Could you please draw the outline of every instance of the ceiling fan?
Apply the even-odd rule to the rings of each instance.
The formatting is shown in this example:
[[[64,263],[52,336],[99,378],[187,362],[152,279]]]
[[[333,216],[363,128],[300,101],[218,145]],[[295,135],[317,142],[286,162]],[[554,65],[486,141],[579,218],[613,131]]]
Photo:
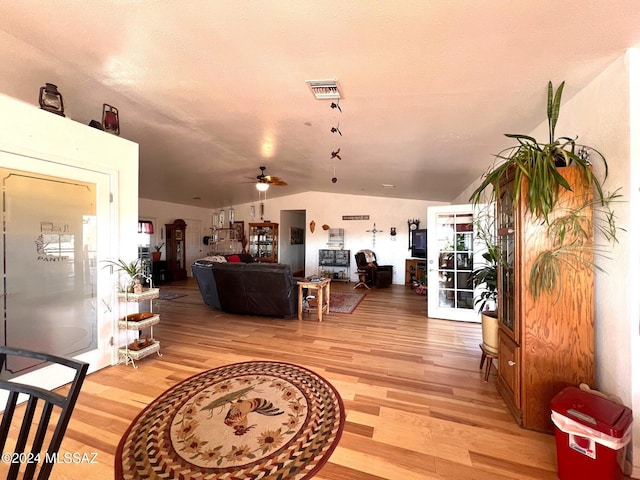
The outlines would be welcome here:
[[[256,188],[260,191],[267,191],[270,185],[279,186],[284,186],[288,185],[286,182],[275,176],[267,175],[264,174],[266,167],[264,166],[260,166],[261,173],[255,178],[257,179]],[[250,176],[246,178],[251,178]]]

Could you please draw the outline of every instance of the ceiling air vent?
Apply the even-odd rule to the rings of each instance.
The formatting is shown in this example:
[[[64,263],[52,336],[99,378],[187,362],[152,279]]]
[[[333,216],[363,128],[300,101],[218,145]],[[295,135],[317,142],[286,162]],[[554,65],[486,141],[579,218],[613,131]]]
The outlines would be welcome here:
[[[307,80],[306,82],[314,95],[316,99],[322,100],[329,99],[342,99],[337,80],[333,79],[328,79],[326,80]]]

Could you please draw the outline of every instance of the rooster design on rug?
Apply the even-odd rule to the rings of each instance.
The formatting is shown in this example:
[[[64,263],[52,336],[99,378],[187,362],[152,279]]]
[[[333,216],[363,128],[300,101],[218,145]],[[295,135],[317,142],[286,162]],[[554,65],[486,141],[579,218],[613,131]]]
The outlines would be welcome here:
[[[224,423],[234,429],[235,435],[239,436],[243,435],[256,426],[256,424],[248,425],[248,414],[252,412],[268,416],[276,416],[285,413],[278,408],[273,406],[273,403],[263,398],[253,398],[245,400],[239,400],[232,404],[225,418]]]

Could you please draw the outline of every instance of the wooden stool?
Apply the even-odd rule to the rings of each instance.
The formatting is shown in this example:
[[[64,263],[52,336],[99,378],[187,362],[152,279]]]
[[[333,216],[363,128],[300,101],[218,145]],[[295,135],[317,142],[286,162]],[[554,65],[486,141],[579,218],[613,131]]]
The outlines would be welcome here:
[[[479,346],[482,352],[481,360],[479,369],[480,368],[481,370],[486,359],[487,363],[484,375],[484,381],[488,383],[488,380],[492,364],[492,359],[497,359],[498,357],[497,353],[492,353],[488,351],[484,348],[483,344],[480,344]]]
[[[366,278],[367,272],[363,270],[359,270],[355,273],[357,273],[359,277],[359,282],[352,288],[355,289],[361,286],[365,287],[366,289],[370,289],[370,288],[366,283]]]

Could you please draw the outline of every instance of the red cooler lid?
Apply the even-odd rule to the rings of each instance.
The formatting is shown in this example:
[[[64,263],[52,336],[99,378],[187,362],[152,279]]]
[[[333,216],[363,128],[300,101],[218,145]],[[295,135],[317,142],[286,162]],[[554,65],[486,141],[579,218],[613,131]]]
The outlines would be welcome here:
[[[584,391],[576,387],[567,387],[552,398],[551,409],[555,412],[586,426],[615,438],[622,438],[627,429],[632,424],[632,412],[629,408],[595,394]]]

